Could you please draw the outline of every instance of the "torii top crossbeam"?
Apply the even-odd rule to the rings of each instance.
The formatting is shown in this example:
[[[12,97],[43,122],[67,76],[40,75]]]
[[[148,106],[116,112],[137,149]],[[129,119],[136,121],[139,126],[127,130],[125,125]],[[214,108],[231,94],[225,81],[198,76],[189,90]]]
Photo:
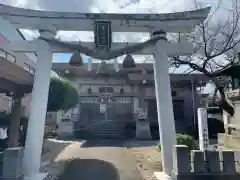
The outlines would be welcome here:
[[[181,12],[162,14],[119,14],[79,13],[67,12],[45,11],[32,10],[8,6],[0,4],[0,16],[14,25],[19,29],[31,29],[35,30],[52,28],[50,27],[52,26],[58,30],[86,31],[93,31],[94,27],[94,21],[100,21],[102,20],[107,21],[111,21],[112,31],[115,32],[151,32],[155,30],[162,30],[166,32],[189,32],[197,25],[203,22],[207,17],[211,7],[190,11]]]

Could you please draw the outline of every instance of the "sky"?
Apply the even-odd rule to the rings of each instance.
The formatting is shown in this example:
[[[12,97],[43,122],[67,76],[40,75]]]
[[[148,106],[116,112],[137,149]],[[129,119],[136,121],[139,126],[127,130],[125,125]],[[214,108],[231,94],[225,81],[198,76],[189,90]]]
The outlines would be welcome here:
[[[41,10],[57,11],[68,12],[81,12],[85,13],[89,12],[100,13],[165,13],[176,12],[195,9],[194,0],[0,0],[0,4],[1,3],[8,5],[20,7],[25,8]],[[57,35],[65,40],[83,40],[83,36],[85,41],[93,41],[93,33],[89,33],[85,32],[84,33],[76,32],[61,32]],[[115,34],[113,39],[123,41],[142,41],[146,37],[143,33],[134,34]],[[52,62],[68,62],[72,54],[55,54]],[[210,6],[215,7],[218,0],[197,0],[201,5],[201,7],[205,7]],[[28,39],[32,39],[37,37],[37,33],[27,30],[23,31],[24,36]],[[145,57],[141,56],[137,56],[139,57],[134,57],[136,62],[145,62]],[[180,73],[184,71],[187,67],[181,67],[174,72],[176,73]],[[84,61],[86,62],[89,60],[84,55]],[[229,0],[222,0],[227,5]],[[123,58],[118,58],[120,62]],[[224,16],[217,16],[222,18]]]
[[[40,0],[0,0],[1,3],[14,6],[32,9],[55,11],[70,12],[92,12],[97,13],[101,12],[108,13],[164,13],[181,11],[194,9],[195,7],[192,0],[129,0],[104,0],[104,4],[102,0]],[[86,33],[74,32],[61,32],[57,34],[63,39],[68,40],[73,40],[80,39],[83,41],[93,41],[93,34],[85,32]],[[146,39],[146,35],[139,33],[134,35],[125,33],[126,34],[118,34],[120,33],[114,35],[113,39],[123,41],[132,41],[130,42],[138,41],[142,41],[142,39]],[[67,62],[72,54],[55,54],[52,62]],[[25,30],[21,32],[23,32],[24,36],[28,39],[36,38],[37,35],[36,32]],[[217,0],[201,0],[203,7],[209,6]],[[144,62],[146,57],[142,56],[135,57],[135,62]],[[87,62],[88,60],[85,56],[83,59]],[[123,58],[118,58],[120,62]]]

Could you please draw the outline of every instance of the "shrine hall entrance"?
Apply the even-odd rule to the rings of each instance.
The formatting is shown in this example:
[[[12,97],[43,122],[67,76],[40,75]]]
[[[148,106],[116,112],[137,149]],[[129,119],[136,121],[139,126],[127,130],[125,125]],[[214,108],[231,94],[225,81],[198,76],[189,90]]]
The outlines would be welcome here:
[[[80,98],[80,116],[79,120],[75,123],[75,130],[79,136],[84,136],[84,138],[94,137],[105,138],[123,138],[125,133],[125,127],[127,122],[133,121],[133,105],[131,97],[116,97],[107,96],[103,97],[84,97]]]

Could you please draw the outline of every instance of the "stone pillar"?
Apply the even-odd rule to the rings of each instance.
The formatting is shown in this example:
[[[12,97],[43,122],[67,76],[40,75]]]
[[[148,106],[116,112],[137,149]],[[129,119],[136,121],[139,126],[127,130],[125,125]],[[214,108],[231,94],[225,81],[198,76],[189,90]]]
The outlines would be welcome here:
[[[225,112],[223,112],[223,119],[224,125],[228,125],[228,114]]]
[[[198,123],[199,139],[199,147],[201,151],[203,151],[207,149],[209,145],[208,127],[207,116],[207,112],[206,108],[198,108]]]
[[[22,101],[23,93],[17,92],[15,92],[13,97],[13,101],[10,120],[9,132],[8,147],[17,147],[19,144],[20,127],[21,119]]]
[[[173,171],[178,174],[185,174],[190,172],[190,162],[191,162],[189,154],[190,154],[189,149],[190,148],[184,145],[175,145],[173,151]]]
[[[147,104],[144,99],[145,95],[145,88],[140,87],[142,88],[139,89],[140,95],[138,99],[138,110],[144,111],[146,116],[144,116],[145,118],[143,119],[139,118],[139,115],[136,119],[136,138],[139,139],[151,139],[150,123],[148,119],[147,112]]]
[[[216,150],[210,151],[206,150],[205,153],[206,162],[208,171],[210,173],[219,173],[221,172],[220,161],[219,151],[214,151]]]
[[[145,99],[144,101],[145,93],[145,88],[141,87],[139,89],[139,95],[140,93],[139,100],[139,108],[145,108]]]
[[[229,116],[224,110],[223,114],[223,118],[225,133],[227,134],[231,134],[231,131],[228,125],[229,123]]]
[[[233,175],[236,171],[235,156],[235,152],[231,150],[223,150],[225,151],[221,151],[220,153],[222,161],[222,168],[224,173],[233,173]]]
[[[162,32],[156,32],[152,35],[157,35],[163,37],[156,44],[154,56],[154,76],[156,96],[157,106],[158,119],[159,127],[160,142],[162,145],[161,150],[163,169],[164,173],[170,176],[173,168],[173,147],[176,143],[176,136],[174,120],[173,109],[169,73],[168,58],[166,46],[167,44],[166,33]]]
[[[32,93],[32,98],[30,106],[29,120],[28,125],[26,141],[24,152],[23,167],[25,176],[32,177],[28,179],[36,179],[35,177],[39,172],[40,165],[41,161],[41,156],[43,140],[46,114],[49,88],[51,71],[52,61],[52,53],[50,48],[47,42],[39,40],[38,45],[38,57],[37,64]]]
[[[192,171],[196,173],[202,173],[207,172],[204,159],[205,157],[203,156],[205,156],[203,151],[197,150],[192,150],[191,153],[191,157],[192,155],[191,159],[193,164],[192,165]]]
[[[139,101],[138,97],[134,97],[133,102],[133,108],[134,114],[137,114],[139,107]]]
[[[139,108],[139,96],[135,96],[133,99],[133,108],[134,118],[136,121],[138,112]],[[139,89],[138,86],[135,85],[134,87],[133,85],[132,92],[138,94],[139,93]]]
[[[22,164],[23,148],[21,147],[14,147],[16,148],[12,148],[6,149],[4,151],[3,160],[2,175],[4,178],[2,179],[18,180],[23,179]]]

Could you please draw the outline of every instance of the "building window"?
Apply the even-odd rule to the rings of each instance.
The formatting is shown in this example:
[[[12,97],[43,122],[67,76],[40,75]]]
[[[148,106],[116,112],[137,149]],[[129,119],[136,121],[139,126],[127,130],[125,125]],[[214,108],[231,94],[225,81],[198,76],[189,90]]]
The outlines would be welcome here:
[[[100,87],[99,89],[99,93],[113,93],[114,91],[113,87]]]
[[[172,93],[172,97],[173,97],[177,96],[177,92],[176,91],[172,91],[171,95]]]

